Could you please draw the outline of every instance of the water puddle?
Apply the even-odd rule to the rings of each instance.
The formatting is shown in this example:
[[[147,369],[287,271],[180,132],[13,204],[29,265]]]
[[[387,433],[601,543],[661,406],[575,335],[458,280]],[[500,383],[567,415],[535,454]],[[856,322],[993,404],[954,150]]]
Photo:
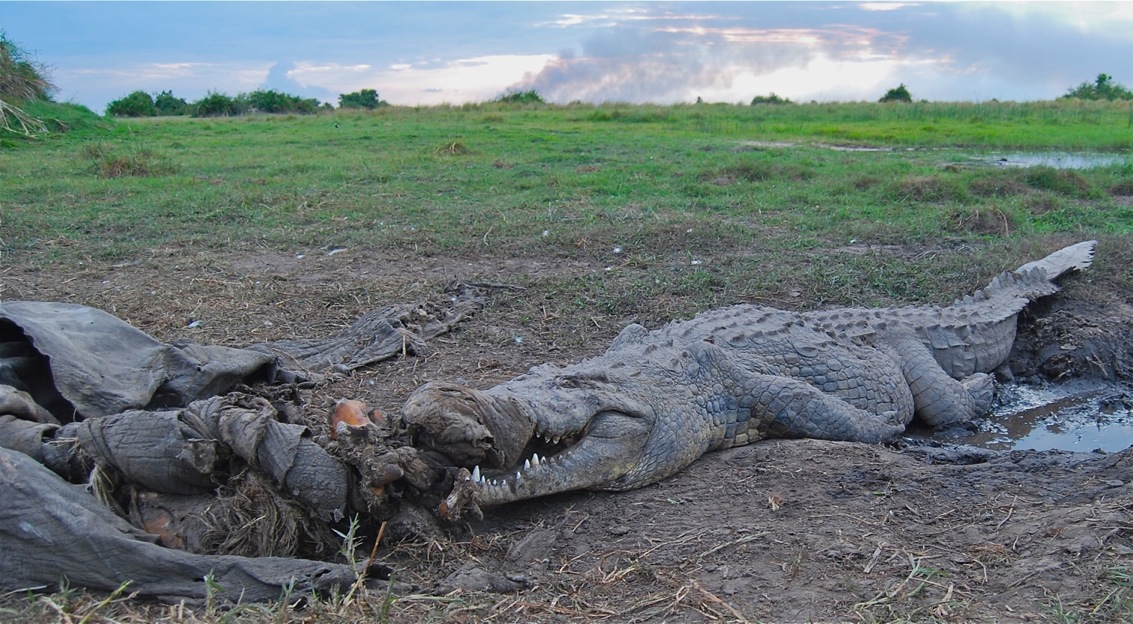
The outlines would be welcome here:
[[[1084,153],[1054,152],[1033,152],[1031,153],[1012,153],[992,156],[991,161],[994,165],[1009,167],[1020,167],[1045,166],[1060,169],[1086,169],[1105,166],[1120,165],[1132,162],[1128,156],[1116,154]],[[986,162],[986,157],[980,159]]]
[[[967,156],[972,164],[978,164],[1020,168],[1044,166],[1060,169],[1088,169],[1098,167],[1133,164],[1133,156],[1126,154],[1087,152],[1020,152],[983,154]],[[948,151],[948,148],[922,148],[912,147],[900,148],[887,146],[847,145],[824,143],[811,143],[810,146],[842,152],[916,152],[932,150]],[[741,148],[756,149],[785,149],[798,147],[802,145],[796,142],[747,140],[738,142]]]
[[[973,421],[974,430],[956,430],[938,434],[933,438],[946,442],[997,450],[1062,450],[1084,452],[1099,450],[1110,452],[1121,451],[1133,445],[1133,390],[1116,384],[1082,381],[1063,384],[1026,385],[1018,384],[1004,384],[999,387],[994,414]]]

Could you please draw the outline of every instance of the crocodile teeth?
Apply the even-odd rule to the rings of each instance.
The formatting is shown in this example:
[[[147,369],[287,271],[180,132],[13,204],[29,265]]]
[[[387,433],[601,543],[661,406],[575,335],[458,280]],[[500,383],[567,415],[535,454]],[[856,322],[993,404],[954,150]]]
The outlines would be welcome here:
[[[480,470],[479,465],[475,466],[471,476],[471,480],[475,482],[481,482],[483,481]]]
[[[538,455],[537,453],[534,453],[533,456],[530,461],[532,465],[539,465],[542,461],[542,460]]]
[[[530,458],[529,460],[525,460],[524,467],[525,471],[531,469],[532,465]]]

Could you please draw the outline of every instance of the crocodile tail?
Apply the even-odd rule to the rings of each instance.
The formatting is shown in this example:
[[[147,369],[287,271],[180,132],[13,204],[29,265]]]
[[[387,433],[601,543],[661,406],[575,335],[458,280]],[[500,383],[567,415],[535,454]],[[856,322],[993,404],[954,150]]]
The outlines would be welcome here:
[[[1014,271],[1005,272],[994,278],[988,286],[956,302],[958,304],[972,304],[991,300],[1002,306],[1002,310],[1013,314],[1024,307],[1029,301],[1058,292],[1061,288],[1055,283],[1056,279],[1072,271],[1081,270],[1090,266],[1093,260],[1096,242],[1091,240],[1076,244],[1057,251],[1042,259],[1024,264]]]
[[[1036,269],[1041,269],[1048,280],[1053,280],[1073,270],[1082,270],[1090,266],[1093,261],[1097,240],[1090,240],[1067,247],[1055,252],[1040,260],[1027,263],[1016,269],[1014,273],[1024,273]]]

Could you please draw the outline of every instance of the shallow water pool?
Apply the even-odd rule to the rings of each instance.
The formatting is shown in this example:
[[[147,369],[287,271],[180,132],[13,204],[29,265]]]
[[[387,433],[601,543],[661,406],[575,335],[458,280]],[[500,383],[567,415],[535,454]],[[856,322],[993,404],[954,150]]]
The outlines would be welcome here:
[[[1085,452],[1099,450],[1107,452],[1121,451],[1133,445],[1133,391],[1125,386],[1102,382],[1075,381],[1064,384],[1045,383],[1038,385],[1004,384],[999,387],[993,414],[973,421],[970,429],[948,431],[932,436],[941,441],[998,450],[1063,450]]]
[[[992,155],[991,160],[992,164],[1010,167],[1021,167],[1046,166],[1061,169],[1087,169],[1097,167],[1126,164],[1132,162],[1129,156],[1115,154],[1054,152],[1015,153]]]

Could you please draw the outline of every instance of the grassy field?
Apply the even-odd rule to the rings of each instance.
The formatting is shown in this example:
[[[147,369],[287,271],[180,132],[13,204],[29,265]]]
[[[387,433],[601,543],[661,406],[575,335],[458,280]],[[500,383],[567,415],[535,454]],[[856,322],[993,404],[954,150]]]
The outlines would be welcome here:
[[[593,257],[615,264],[653,264],[658,256],[685,255],[686,267],[675,288],[724,281],[747,292],[774,290],[782,277],[760,257],[758,271],[732,249],[778,254],[853,244],[932,246],[995,239],[1018,241],[1059,233],[1082,237],[1133,233],[1133,164],[1082,170],[997,167],[990,163],[1006,152],[1064,150],[1128,153],[1133,144],[1133,110],[1126,104],[1062,102],[1025,104],[826,104],[748,107],[731,105],[516,107],[491,104],[450,108],[388,108],[369,113],[218,119],[165,118],[119,121],[97,129],[0,150],[0,211],[4,263],[65,264],[85,259],[115,262],[164,246],[225,250],[264,249],[298,252],[332,246],[363,247],[483,257]],[[933,289],[910,278],[924,268],[914,263],[906,275],[874,276],[882,297],[923,300]],[[820,300],[845,299],[814,286]],[[713,265],[693,264],[716,255]]]
[[[1133,112],[1129,104],[1062,101],[1024,104],[851,104],[526,107],[496,104],[221,119],[163,118],[99,122],[77,131],[33,141],[0,139],[0,299],[57,298],[107,308],[160,338],[231,344],[321,335],[377,305],[438,293],[449,275],[506,281],[521,294],[498,298],[437,357],[413,364],[414,371],[363,372],[348,381],[358,389],[388,391],[386,406],[394,409],[421,374],[507,377],[550,356],[567,361],[596,353],[629,321],[655,324],[728,303],[755,302],[789,308],[943,302],[982,286],[997,272],[1045,254],[1056,244],[1102,239],[1097,264],[1070,288],[1128,302],[1133,282]],[[216,621],[445,621],[494,613],[491,601],[475,610],[448,596],[394,597],[384,592],[314,603],[300,615],[284,604],[178,612],[174,606],[135,612],[124,601],[65,592],[0,610],[0,620]],[[1133,610],[1125,567],[1120,578],[1100,585],[1091,599],[1065,605],[1047,597],[1044,614],[1063,621],[1086,621],[1096,605],[1119,604],[1116,622]],[[1006,154],[1068,152],[1125,156],[1125,163],[1080,170],[997,165]],[[301,254],[311,263],[296,269],[280,266]],[[454,552],[477,553],[471,545],[447,545]],[[354,253],[331,257],[325,251],[342,247]],[[189,319],[204,319],[201,329],[187,328]]]

